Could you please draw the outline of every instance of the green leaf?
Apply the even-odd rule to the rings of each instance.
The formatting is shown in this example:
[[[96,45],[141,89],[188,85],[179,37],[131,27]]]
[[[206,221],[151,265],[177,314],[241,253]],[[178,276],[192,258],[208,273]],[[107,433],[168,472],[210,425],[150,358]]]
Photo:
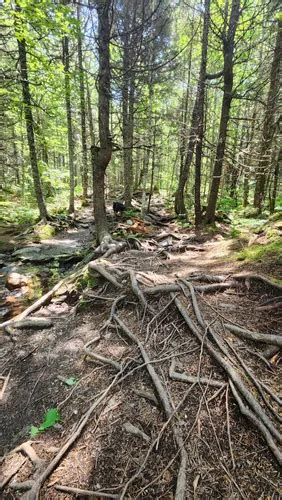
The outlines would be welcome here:
[[[77,379],[75,377],[71,377],[69,378],[64,381],[66,385],[71,386],[75,385],[77,383]]]
[[[39,430],[42,431],[46,430],[46,429],[51,427],[60,420],[60,416],[59,411],[55,408],[48,410],[45,416],[45,420],[44,420],[43,424],[40,425]]]
[[[32,426],[31,425],[30,432],[30,436],[32,437],[36,437],[39,433],[40,432],[38,427]]]
[[[49,409],[45,415],[44,421],[39,427],[31,426],[30,431],[30,436],[32,437],[36,437],[39,433],[44,431],[49,428],[54,426],[60,419],[60,415],[59,411],[55,408],[51,408],[53,409]]]

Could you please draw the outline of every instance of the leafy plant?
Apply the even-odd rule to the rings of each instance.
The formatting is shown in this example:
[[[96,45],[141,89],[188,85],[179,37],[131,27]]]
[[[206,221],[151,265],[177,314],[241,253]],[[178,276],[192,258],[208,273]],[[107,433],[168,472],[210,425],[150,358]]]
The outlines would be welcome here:
[[[56,423],[60,421],[60,415],[59,411],[55,408],[52,408],[47,411],[43,422],[39,427],[31,426],[30,432],[30,436],[32,437],[36,437],[39,433],[43,432],[47,429],[53,427]]]

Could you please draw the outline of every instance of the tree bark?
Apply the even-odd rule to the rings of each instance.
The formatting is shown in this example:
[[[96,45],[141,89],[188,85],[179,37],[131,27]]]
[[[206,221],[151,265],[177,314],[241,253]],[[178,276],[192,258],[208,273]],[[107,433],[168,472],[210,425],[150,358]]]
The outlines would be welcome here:
[[[123,64],[122,102],[122,124],[123,144],[124,182],[124,201],[127,208],[131,206],[133,183],[133,162],[132,151],[133,141],[134,119],[134,95],[135,91],[134,86],[134,76],[132,72],[131,42],[130,37],[130,17],[129,12],[130,4],[126,1],[125,8],[124,29]]]
[[[98,109],[99,139],[100,143],[99,147],[92,145],[93,185],[93,195],[94,213],[97,235],[97,239],[100,244],[107,244],[111,239],[108,230],[106,217],[105,200],[105,173],[112,156],[112,140],[109,127],[110,95],[110,51],[109,49],[111,24],[110,19],[112,0],[96,0],[96,8],[98,16],[98,50],[99,64],[98,87]]]
[[[267,104],[264,119],[262,135],[262,140],[260,152],[260,163],[257,172],[254,199],[254,207],[258,208],[261,211],[265,193],[265,186],[267,174],[267,170],[270,162],[271,152],[271,146],[275,128],[275,117],[279,98],[280,80],[280,63],[281,55],[282,29],[282,21],[278,21],[278,27],[274,52],[271,69],[270,84],[268,93]]]
[[[204,132],[204,112],[205,90],[205,85],[207,62],[208,40],[210,17],[210,0],[205,0],[205,6],[204,21],[202,37],[202,45],[201,64],[198,85],[197,107],[198,119],[197,139],[195,157],[195,203],[194,207],[195,213],[195,226],[198,227],[202,224],[201,197],[201,168],[203,144]]]
[[[273,184],[271,193],[270,198],[270,213],[273,214],[275,210],[275,208],[277,192],[279,177],[279,173],[280,167],[282,160],[282,154],[281,156],[282,149],[280,148],[278,155],[276,159],[275,164],[273,176]]]
[[[224,82],[224,89],[221,112],[220,124],[216,155],[213,172],[213,176],[205,220],[206,223],[214,223],[215,217],[215,213],[218,195],[222,172],[227,135],[227,128],[229,120],[229,114],[232,100],[233,78],[233,60],[235,44],[235,35],[240,13],[240,0],[232,0],[231,12],[229,22],[228,32],[227,35],[223,34],[223,42],[224,64],[223,74]]]
[[[86,115],[85,92],[84,67],[83,66],[82,43],[82,34],[81,27],[79,27],[78,38],[78,56],[79,78],[80,100],[81,129],[82,155],[82,185],[83,191],[82,204],[85,204],[87,200],[88,188],[88,166],[87,149],[86,126]],[[77,18],[80,22],[80,4],[77,7]]]
[[[20,71],[20,75],[22,87],[22,91],[24,108],[24,112],[28,143],[30,160],[35,194],[41,219],[46,220],[48,219],[48,215],[44,197],[38,164],[35,139],[33,114],[32,111],[30,87],[29,88],[28,70],[26,44],[26,41],[21,35],[22,30],[20,24],[21,22],[20,17],[16,17],[15,24],[17,39],[19,57]],[[20,16],[21,11],[21,7],[16,2],[15,10]]]
[[[69,213],[74,213],[74,195],[75,181],[74,158],[74,151],[73,130],[72,121],[71,100],[70,77],[69,71],[70,69],[69,42],[69,39],[66,35],[63,40],[63,51],[64,73],[65,98],[66,112],[67,118],[68,140],[69,167]]]

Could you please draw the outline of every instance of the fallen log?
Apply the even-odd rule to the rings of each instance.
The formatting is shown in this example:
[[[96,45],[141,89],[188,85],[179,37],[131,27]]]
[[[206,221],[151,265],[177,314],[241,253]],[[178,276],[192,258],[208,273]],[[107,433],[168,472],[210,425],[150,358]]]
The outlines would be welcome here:
[[[224,323],[225,328],[236,335],[255,342],[259,342],[272,345],[275,346],[282,347],[282,336],[270,334],[264,334],[247,330],[232,324]]]

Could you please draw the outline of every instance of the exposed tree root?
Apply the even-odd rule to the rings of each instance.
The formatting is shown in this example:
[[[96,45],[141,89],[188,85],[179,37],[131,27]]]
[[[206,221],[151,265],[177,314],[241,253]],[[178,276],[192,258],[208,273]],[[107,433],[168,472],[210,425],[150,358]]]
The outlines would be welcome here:
[[[116,382],[121,373],[118,373],[109,386],[105,390],[99,398],[93,403],[85,414],[80,420],[76,428],[69,437],[66,442],[61,448],[57,454],[51,461],[43,471],[40,470],[38,476],[36,476],[34,480],[21,483],[17,483],[11,484],[12,487],[18,489],[28,489],[27,493],[24,494],[22,498],[26,500],[38,500],[41,487],[54,470],[66,453],[81,434],[90,418],[93,413],[106,397]]]
[[[269,334],[264,334],[250,331],[237,326],[231,324],[225,323],[224,326],[231,332],[240,337],[242,337],[249,340],[282,347],[282,336]]]
[[[178,381],[186,383],[192,383],[206,384],[213,387],[222,388],[227,385],[225,382],[222,382],[205,377],[189,376],[188,375],[184,373],[180,373],[175,371],[175,359],[173,359],[171,365],[170,364],[169,374],[170,378],[176,381]]]
[[[173,411],[167,393],[158,375],[150,362],[150,359],[143,345],[135,335],[131,332],[117,315],[114,315],[114,319],[117,323],[125,335],[138,346],[143,359],[146,364],[146,368],[150,376],[162,405],[167,418],[172,417]],[[181,500],[186,498],[186,476],[187,454],[184,444],[182,433],[179,427],[173,424],[172,428],[176,442],[180,451],[180,464],[178,474],[175,496],[175,499]],[[130,484],[127,484],[122,493],[121,498],[124,498],[127,488]]]
[[[276,293],[280,292],[281,294],[282,290],[282,285],[280,285],[262,276],[253,274],[236,274],[238,275],[233,275],[233,279],[237,281],[241,281],[245,282],[246,286],[249,287],[251,283],[257,283],[255,282],[261,283],[267,287],[272,291]]]
[[[176,283],[170,283],[168,284],[155,286],[153,287],[143,287],[143,294],[153,295],[181,291],[182,289],[180,284]],[[219,283],[204,285],[199,285],[195,286],[195,290],[199,292],[212,292],[224,290],[230,288],[236,288],[236,283],[232,281],[227,282]]]
[[[95,262],[90,262],[88,268],[90,273],[92,273],[94,271],[101,275],[102,276],[117,288],[120,289],[123,287],[121,283],[117,282],[117,280],[113,277],[111,273],[108,272],[105,268],[105,267],[100,264],[99,264],[94,261]]]
[[[101,339],[100,334],[83,346],[85,347],[84,348],[85,355],[103,364],[106,364],[113,367],[117,370],[119,371],[123,368],[122,367],[119,363],[115,361],[110,358],[107,358],[101,355],[96,353],[89,349],[89,346],[95,343],[99,343]]]
[[[59,485],[54,485],[54,488],[58,491],[74,494],[75,496],[88,497],[108,498],[113,499],[117,499],[121,498],[117,495],[114,495],[109,493],[105,493],[98,491],[94,491],[77,488],[67,486]]]
[[[208,351],[226,372],[229,378],[239,391],[250,407],[250,409],[261,423],[260,429],[262,427],[275,438],[278,442],[282,441],[281,435],[272,423],[261,406],[250,391],[245,385],[239,374],[225,357],[223,357],[207,338],[203,335],[191,319],[188,314],[185,307],[179,299],[175,298],[175,303],[177,308],[190,329],[198,339],[205,346]],[[273,439],[274,446],[270,448],[281,466],[282,460],[281,454]],[[206,326],[200,314],[199,317],[199,309],[194,307],[197,319],[201,326],[206,331]],[[196,297],[191,284],[189,284],[190,293],[193,297],[193,305],[197,303]]]

